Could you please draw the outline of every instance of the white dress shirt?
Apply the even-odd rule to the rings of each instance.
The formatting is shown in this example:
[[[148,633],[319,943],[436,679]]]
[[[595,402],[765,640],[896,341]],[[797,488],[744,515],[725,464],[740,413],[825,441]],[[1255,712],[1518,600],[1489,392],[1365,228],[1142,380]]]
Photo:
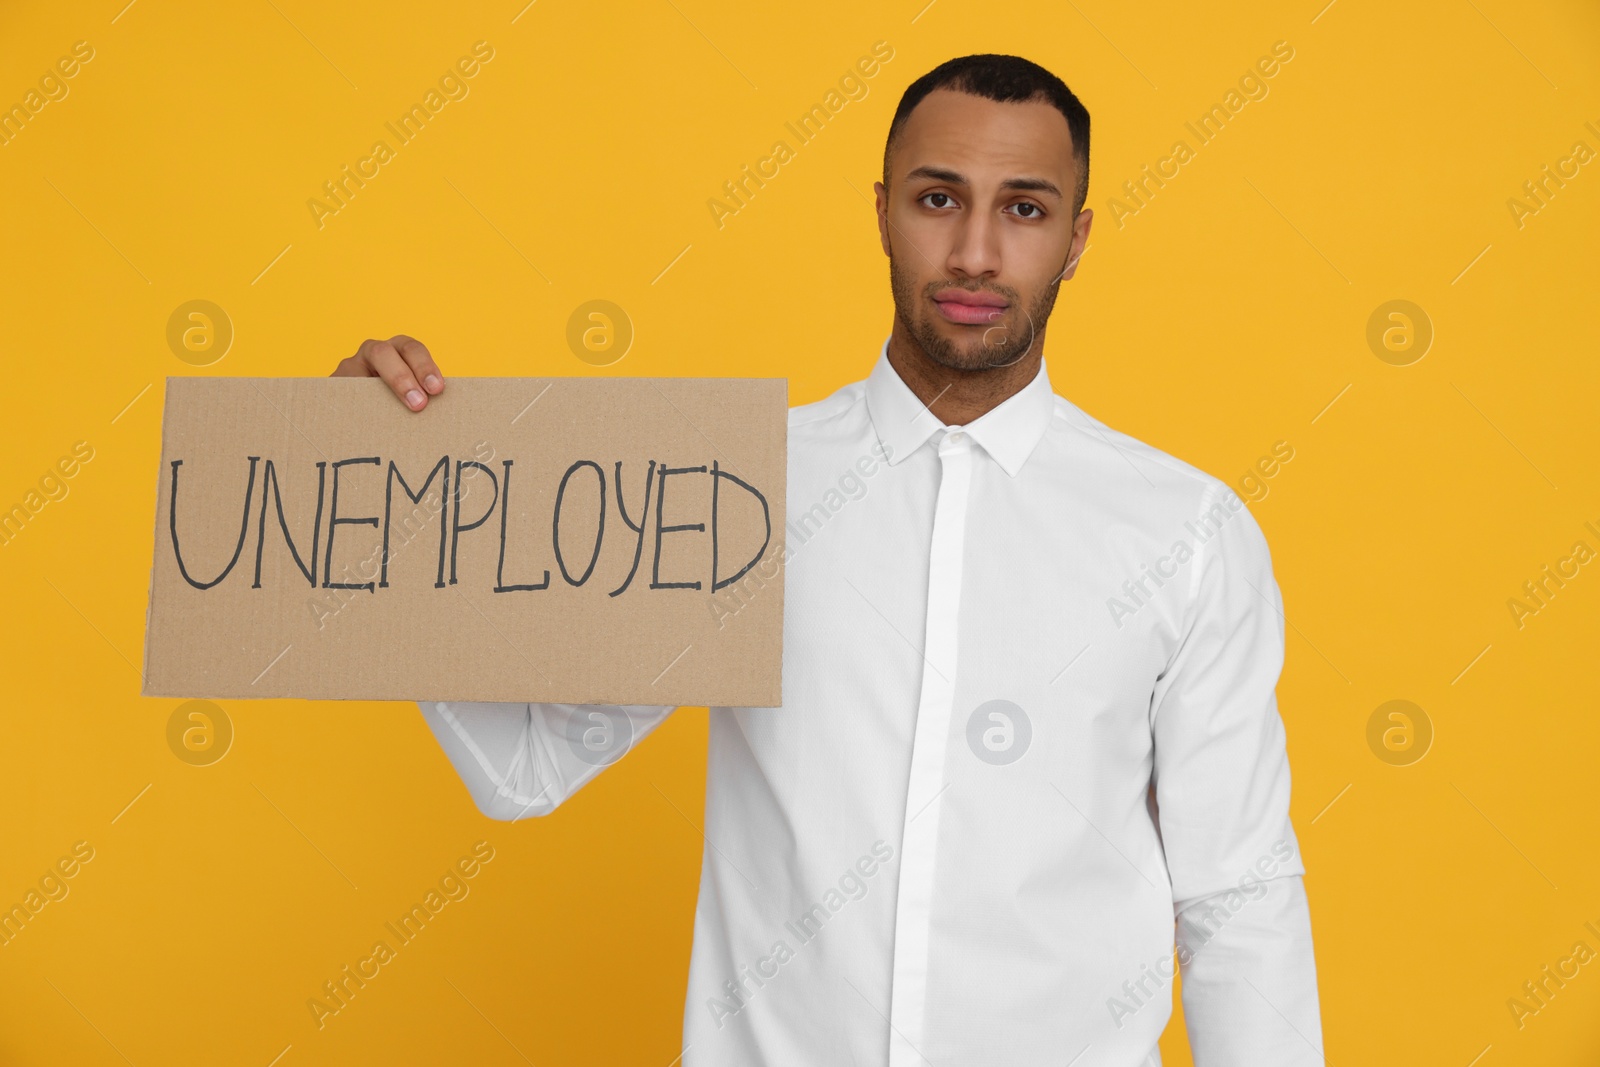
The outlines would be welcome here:
[[[1318,997],[1301,858],[1289,817],[1290,779],[1274,688],[1282,666],[1284,623],[1266,544],[1248,509],[1224,483],[1098,422],[1052,391],[1044,367],[1023,390],[967,426],[947,426],[927,411],[881,354],[868,379],[789,413],[783,707],[711,709],[702,869],[684,1025],[684,1065],[1037,1065],[1155,1067],[1171,1004],[1175,942],[1190,1040],[1199,1067],[1277,1067],[1322,1064]],[[672,708],[430,703],[421,710],[481,809],[495,819],[547,814],[659,725]],[[739,626],[738,597],[761,597],[759,574],[713,606],[726,626]]]

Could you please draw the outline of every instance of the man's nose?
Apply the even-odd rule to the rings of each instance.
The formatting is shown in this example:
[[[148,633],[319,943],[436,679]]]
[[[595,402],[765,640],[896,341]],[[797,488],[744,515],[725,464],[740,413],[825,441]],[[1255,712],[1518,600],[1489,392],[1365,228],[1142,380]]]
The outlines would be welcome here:
[[[995,220],[987,213],[973,213],[968,215],[958,233],[948,261],[948,266],[953,272],[972,277],[992,276],[999,273],[1001,265],[998,227]]]

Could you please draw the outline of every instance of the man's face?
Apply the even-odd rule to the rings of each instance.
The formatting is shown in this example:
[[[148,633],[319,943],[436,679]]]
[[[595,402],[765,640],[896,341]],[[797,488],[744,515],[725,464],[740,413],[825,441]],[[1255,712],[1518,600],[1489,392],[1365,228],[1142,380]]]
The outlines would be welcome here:
[[[1070,278],[1087,238],[1092,211],[1072,217],[1076,173],[1069,128],[1062,112],[1045,102],[1003,103],[949,90],[935,90],[914,108],[891,155],[890,187],[877,183],[880,236],[891,265],[891,283],[898,321],[935,362],[954,369],[977,370],[1008,365],[1022,358],[1043,331],[1063,277]]]

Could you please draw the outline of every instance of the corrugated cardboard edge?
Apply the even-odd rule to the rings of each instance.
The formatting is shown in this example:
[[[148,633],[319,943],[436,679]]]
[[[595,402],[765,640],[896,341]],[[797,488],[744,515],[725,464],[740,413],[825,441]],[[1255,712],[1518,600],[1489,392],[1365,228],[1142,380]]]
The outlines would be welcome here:
[[[169,375],[164,382],[161,416],[161,431],[155,465],[154,515],[150,551],[150,568],[146,602],[140,695],[146,697],[157,697],[169,695],[153,691],[149,682],[151,647],[151,617],[153,613],[161,513],[160,487],[162,478],[162,463],[168,452],[168,435],[170,427],[166,415],[175,378]]]
[[[788,377],[777,379],[782,383],[784,416],[781,425],[781,454],[784,458],[782,471],[783,479],[783,517],[782,540],[783,550],[779,557],[778,593],[779,607],[777,624],[779,653],[778,666],[777,704],[771,706],[781,708],[784,703],[784,668],[786,657],[784,653],[784,623],[786,614],[785,605],[788,589],[788,570],[785,558],[789,550],[788,544],[787,527],[792,518],[788,509],[790,453],[788,443],[789,413],[792,409],[789,402]]]

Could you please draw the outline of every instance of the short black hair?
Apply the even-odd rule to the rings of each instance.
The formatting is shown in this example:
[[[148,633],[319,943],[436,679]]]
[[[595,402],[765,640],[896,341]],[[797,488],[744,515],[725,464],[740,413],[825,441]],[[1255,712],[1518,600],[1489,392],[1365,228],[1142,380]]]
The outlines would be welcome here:
[[[1075,211],[1081,211],[1087,198],[1090,138],[1090,118],[1088,110],[1061,79],[1041,66],[1017,56],[996,54],[977,54],[950,59],[914,81],[905,91],[893,116],[886,140],[884,159],[884,184],[889,184],[889,162],[895,142],[915,107],[933,91],[944,88],[1000,102],[1025,102],[1039,100],[1055,107],[1064,115],[1068,124],[1076,167]]]

